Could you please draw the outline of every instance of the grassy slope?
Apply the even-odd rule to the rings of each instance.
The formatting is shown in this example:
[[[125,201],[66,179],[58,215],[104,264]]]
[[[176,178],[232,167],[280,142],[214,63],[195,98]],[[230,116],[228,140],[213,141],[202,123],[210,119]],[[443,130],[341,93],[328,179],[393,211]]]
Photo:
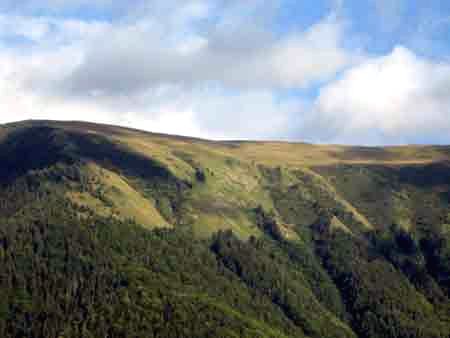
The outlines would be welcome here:
[[[284,180],[279,182],[286,191],[296,186],[301,190],[308,191],[312,202],[318,202],[321,208],[339,210],[352,224],[345,224],[360,231],[373,229],[373,224],[380,225],[369,212],[370,206],[361,204],[361,195],[349,192],[349,184],[333,181],[333,176],[341,173],[331,173],[329,169],[345,165],[353,167],[365,166],[369,174],[363,175],[365,180],[372,184],[371,170],[374,166],[397,167],[422,166],[449,160],[445,147],[425,147],[419,146],[376,148],[315,145],[299,143],[265,142],[215,142],[197,139],[148,133],[130,129],[78,122],[63,122],[30,121],[6,126],[11,129],[29,126],[47,126],[89,136],[103,137],[149,159],[156,160],[169,170],[180,181],[188,182],[192,187],[183,205],[184,212],[168,219],[167,213],[172,214],[174,210],[162,211],[167,220],[153,207],[154,201],[145,201],[137,186],[130,185],[116,174],[109,172],[110,182],[102,182],[107,186],[116,186],[121,193],[109,193],[109,197],[116,211],[124,217],[135,217],[137,221],[147,226],[152,226],[156,223],[163,225],[177,221],[192,224],[197,234],[206,237],[220,229],[232,229],[242,238],[261,235],[261,231],[254,224],[253,209],[261,205],[265,211],[279,214],[269,189],[270,183],[264,175],[262,168],[282,168]],[[407,227],[411,222],[407,205],[396,201],[396,214]],[[107,212],[97,201],[85,196],[85,202],[101,213]],[[296,169],[303,172],[301,179],[290,173]],[[196,174],[199,170],[205,178],[201,183],[197,181]],[[278,216],[280,225],[290,222]],[[79,201],[81,195],[74,195]],[[148,217],[154,218],[148,222]],[[145,212],[141,211],[145,205]]]
[[[67,196],[75,203],[80,206],[84,206],[97,211],[99,215],[106,217],[113,216],[123,220],[128,219],[132,219],[138,223],[150,229],[157,227],[172,227],[161,215],[155,207],[154,202],[146,198],[127,183],[126,179],[109,170],[101,168],[93,163],[89,163],[86,167],[90,183],[88,190],[83,192],[75,191],[71,191],[67,192]]]

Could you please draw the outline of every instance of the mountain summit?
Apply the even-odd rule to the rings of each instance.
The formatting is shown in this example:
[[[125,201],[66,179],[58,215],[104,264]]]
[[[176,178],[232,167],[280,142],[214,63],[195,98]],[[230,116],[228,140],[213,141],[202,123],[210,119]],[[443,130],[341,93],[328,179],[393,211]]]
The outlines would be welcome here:
[[[450,146],[362,147],[275,142],[214,141],[150,133],[126,128],[81,122],[26,121],[0,126],[0,291],[0,336],[5,337],[322,337],[450,337]]]

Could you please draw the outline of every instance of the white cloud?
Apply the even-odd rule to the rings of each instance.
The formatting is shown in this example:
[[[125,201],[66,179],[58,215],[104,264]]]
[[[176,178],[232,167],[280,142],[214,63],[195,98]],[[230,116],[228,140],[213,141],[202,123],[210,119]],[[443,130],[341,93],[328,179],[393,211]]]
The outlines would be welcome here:
[[[342,77],[321,89],[313,111],[309,114],[304,130],[327,130],[316,138],[326,142],[333,141],[352,143],[358,142],[371,143],[398,143],[419,142],[428,139],[449,141],[447,136],[450,131],[450,64],[434,62],[421,58],[404,47],[397,47],[389,55],[372,58],[344,73]]]
[[[38,85],[47,85],[69,70],[75,53],[69,49],[55,54],[35,55],[31,57],[0,53],[0,123],[4,123],[31,118],[69,120],[84,120],[121,125],[158,132],[219,139],[228,138],[283,138],[285,131],[291,128],[296,115],[302,103],[296,99],[279,101],[271,91],[249,91],[232,93],[221,87],[208,85],[189,89],[179,85],[161,85],[129,95],[107,96],[94,96],[89,98],[67,97],[52,94],[51,89],[41,91]],[[49,62],[53,67],[47,68],[42,66]]]
[[[230,94],[219,90],[205,90],[196,94],[191,100],[192,110],[196,112],[196,122],[202,129],[214,137],[223,139],[230,138],[234,139],[238,138],[253,139],[286,139],[290,131],[298,126],[298,120],[299,114],[304,108],[304,102],[298,98],[293,98],[280,100],[273,92],[266,90],[254,90],[236,94]]]
[[[32,63],[26,63],[21,59],[14,55],[0,54],[0,123],[3,123],[33,118],[46,119],[83,120],[90,120],[98,122],[112,122],[111,114],[96,107],[95,105],[81,102],[68,101],[63,98],[43,96],[36,93],[24,86],[27,78],[27,72],[33,67]]]
[[[86,58],[70,77],[65,79],[61,86],[77,95],[89,95],[93,92],[100,92],[110,95],[125,94],[166,83],[178,84],[182,83],[191,86],[213,81],[229,87],[249,89],[290,88],[305,87],[313,83],[331,78],[339,71],[355,62],[358,58],[358,54],[347,50],[341,46],[344,34],[343,24],[331,17],[314,25],[304,32],[293,32],[279,39],[274,38],[272,34],[250,24],[245,26],[227,27],[226,31],[213,26],[212,34],[189,33],[180,40],[178,34],[171,39],[170,28],[162,27],[157,19],[151,18],[128,25],[117,27],[94,41],[86,52]]]

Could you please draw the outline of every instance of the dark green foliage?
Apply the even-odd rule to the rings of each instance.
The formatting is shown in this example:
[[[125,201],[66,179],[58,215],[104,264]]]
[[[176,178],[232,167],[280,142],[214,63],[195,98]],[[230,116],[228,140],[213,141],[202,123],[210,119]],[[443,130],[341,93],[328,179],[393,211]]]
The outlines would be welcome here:
[[[196,240],[188,233],[165,230],[149,232],[136,225],[122,223],[112,219],[91,218],[80,219],[74,206],[49,197],[45,202],[46,206],[37,204],[4,221],[0,233],[0,286],[2,293],[0,332],[2,337],[178,337],[224,337],[233,336],[256,337],[276,337],[282,335],[281,331],[291,328],[294,333],[295,327],[264,297],[254,298],[251,291],[241,284],[235,276],[221,269],[206,243]]]
[[[315,169],[330,179],[340,192],[354,205],[365,214],[378,229],[371,237],[376,246],[389,261],[408,275],[415,285],[433,299],[443,292],[450,297],[450,246],[449,217],[450,213],[448,199],[450,188],[450,171],[447,163],[437,163],[435,164],[397,167],[377,166],[343,165],[317,168]],[[405,229],[396,223],[400,220],[409,224],[409,229]],[[406,211],[404,215],[397,213],[399,208]],[[429,285],[424,289],[420,284]]]
[[[439,306],[433,306],[411,283],[406,277],[375,250],[366,241],[353,238],[342,232],[333,233],[323,232],[315,235],[315,241],[318,254],[322,259],[325,267],[340,290],[346,302],[348,311],[352,314],[352,325],[358,335],[365,337],[448,337],[449,332],[448,317],[440,318]],[[384,245],[382,252],[394,250],[396,244]]]
[[[269,213],[265,212],[261,206],[259,206],[253,210],[255,217],[255,222],[260,229],[268,235],[273,238],[277,240],[282,240],[283,236],[279,226],[276,221],[274,215]]]
[[[231,232],[221,232],[214,238],[212,249],[226,268],[236,274],[246,285],[271,299],[273,303],[277,305],[292,322],[301,328],[305,334],[311,337],[353,337],[351,330],[333,316],[315,297],[307,280],[297,265],[290,261],[289,257],[284,250],[273,241],[260,241],[253,239],[246,243],[240,241],[233,236]]]

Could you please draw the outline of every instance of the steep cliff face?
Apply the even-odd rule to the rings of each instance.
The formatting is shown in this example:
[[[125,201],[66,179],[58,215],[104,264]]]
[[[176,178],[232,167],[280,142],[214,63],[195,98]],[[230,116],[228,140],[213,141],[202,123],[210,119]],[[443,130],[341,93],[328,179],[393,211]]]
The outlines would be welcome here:
[[[448,147],[408,147],[374,148],[332,146],[271,142],[218,142],[149,133],[118,127],[76,122],[29,121],[0,127],[0,252],[0,286],[5,295],[0,302],[0,333],[6,337],[100,337],[233,336],[256,337],[448,337],[450,333],[450,208],[450,152]]]

